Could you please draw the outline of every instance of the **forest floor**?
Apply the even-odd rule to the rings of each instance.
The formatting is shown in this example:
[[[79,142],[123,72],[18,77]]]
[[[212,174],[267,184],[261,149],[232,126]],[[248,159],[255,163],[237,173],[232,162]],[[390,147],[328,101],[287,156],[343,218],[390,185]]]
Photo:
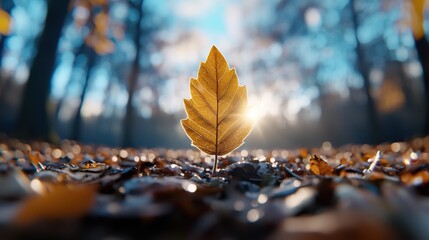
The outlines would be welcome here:
[[[67,139],[58,146],[43,142],[23,142],[13,139],[0,140],[0,239],[133,239],[137,238],[154,239],[368,239],[427,239],[429,232],[429,136],[406,142],[387,143],[375,146],[365,145],[348,145],[335,149],[327,142],[320,148],[288,150],[272,150],[238,151],[220,159],[218,171],[215,175],[211,174],[212,159],[198,151],[184,150],[113,148],[99,146],[81,145]]]

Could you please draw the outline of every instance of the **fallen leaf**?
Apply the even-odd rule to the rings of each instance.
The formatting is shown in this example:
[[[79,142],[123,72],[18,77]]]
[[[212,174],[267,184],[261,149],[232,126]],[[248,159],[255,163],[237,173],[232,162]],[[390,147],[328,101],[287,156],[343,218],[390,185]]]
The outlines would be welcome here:
[[[80,217],[86,214],[92,206],[95,199],[96,189],[93,185],[78,186],[62,185],[58,185],[49,187],[51,191],[38,196],[33,197],[26,200],[13,221],[18,224],[30,224],[40,220],[56,220],[74,218]]]
[[[299,156],[302,158],[307,158],[309,154],[309,151],[308,150],[304,148],[300,148],[299,151]]]
[[[238,79],[235,69],[230,69],[227,62],[223,56],[214,45],[211,49],[206,61],[201,63],[197,78],[192,78],[190,82],[191,99],[184,99],[184,103],[188,118],[181,121],[183,127],[188,136],[192,141],[192,145],[204,152],[211,155],[215,155],[214,172],[217,165],[217,156],[227,154],[242,145],[244,140],[251,130],[253,125],[253,121],[247,117],[246,113],[248,109],[247,102],[247,91],[245,86],[239,86]]]
[[[426,170],[422,170],[414,174],[410,173],[406,173],[401,176],[401,181],[408,185],[420,185],[425,184],[429,182],[429,172]]]
[[[41,160],[40,157],[41,154],[38,152],[33,152],[29,150],[27,150],[26,153],[27,156],[30,161],[35,168],[36,168],[37,172],[44,170],[44,165],[43,165]]]
[[[319,157],[315,155],[313,155],[310,160],[309,163],[309,171],[315,175],[322,175],[320,176],[329,175],[333,175],[333,173],[334,169],[325,161]]]

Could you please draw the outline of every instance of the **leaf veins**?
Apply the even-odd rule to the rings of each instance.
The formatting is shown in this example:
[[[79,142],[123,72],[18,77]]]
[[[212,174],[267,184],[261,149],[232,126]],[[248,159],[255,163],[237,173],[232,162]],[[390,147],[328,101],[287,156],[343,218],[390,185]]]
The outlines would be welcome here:
[[[245,86],[239,86],[238,79],[235,69],[229,68],[227,61],[217,48],[213,45],[205,62],[201,63],[199,68],[198,77],[190,79],[190,86],[191,98],[183,100],[188,118],[181,121],[183,127],[188,136],[192,141],[192,145],[204,152],[211,155],[215,155],[215,161],[214,172],[217,164],[217,156],[227,154],[242,145],[244,140],[247,136],[252,128],[253,122],[246,117],[247,107],[247,90]]]

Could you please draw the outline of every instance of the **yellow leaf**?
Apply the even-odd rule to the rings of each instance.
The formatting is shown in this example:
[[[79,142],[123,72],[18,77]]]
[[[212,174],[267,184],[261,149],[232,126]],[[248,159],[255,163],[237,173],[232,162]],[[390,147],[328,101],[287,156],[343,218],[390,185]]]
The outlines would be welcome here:
[[[51,186],[51,192],[46,193],[26,200],[18,213],[15,217],[14,221],[18,224],[29,224],[37,222],[39,220],[57,220],[82,217],[89,211],[92,206],[95,199],[96,189],[93,185],[75,186],[58,185],[56,186]]]
[[[0,34],[7,35],[8,35],[10,31],[11,19],[10,15],[6,12],[4,10],[0,9]]]
[[[108,0],[90,0],[89,2],[94,6],[103,6],[108,4]]]
[[[99,38],[99,43],[94,46],[94,50],[99,54],[102,55],[110,53],[114,51],[115,47],[114,43],[107,38],[105,37],[101,37],[103,38]]]
[[[105,36],[101,35],[96,32],[92,32],[86,37],[85,41],[87,45],[88,46],[92,48],[97,54],[101,55],[108,54],[114,51],[115,47],[114,43]]]
[[[334,169],[325,161],[319,157],[315,155],[310,159],[309,164],[309,170],[315,175],[323,175],[321,176],[328,175],[333,175],[333,171]]]
[[[199,68],[198,77],[190,80],[191,99],[184,99],[184,103],[188,118],[181,121],[183,127],[188,136],[192,141],[192,145],[204,152],[211,155],[215,155],[215,162],[213,172],[216,168],[218,155],[224,155],[229,153],[243,144],[243,140],[246,138],[253,126],[253,122],[246,117],[246,113],[248,109],[247,102],[247,91],[245,86],[239,86],[238,79],[235,69],[229,68],[228,64],[224,57],[215,46],[213,46],[205,62],[201,63]]]
[[[105,35],[108,31],[109,23],[109,15],[105,12],[101,12],[95,16],[94,22],[96,31],[98,31],[98,33],[103,34]]]
[[[421,39],[424,35],[425,34],[424,27],[424,0],[411,0],[412,8],[410,8],[411,22],[411,28],[415,39]]]

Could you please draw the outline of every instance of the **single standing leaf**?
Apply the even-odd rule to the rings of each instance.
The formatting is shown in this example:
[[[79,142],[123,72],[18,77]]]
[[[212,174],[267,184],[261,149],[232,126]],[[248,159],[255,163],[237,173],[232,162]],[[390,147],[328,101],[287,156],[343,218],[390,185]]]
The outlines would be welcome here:
[[[251,130],[254,122],[247,117],[247,90],[245,86],[239,86],[238,79],[235,69],[229,68],[227,61],[215,46],[213,46],[205,62],[201,63],[199,68],[198,77],[190,79],[190,86],[191,98],[183,100],[188,117],[180,122],[188,136],[192,141],[192,145],[204,152],[211,155],[215,155],[215,160],[213,170],[213,174],[216,170],[217,166],[217,156],[227,154],[242,145],[244,140]]]

